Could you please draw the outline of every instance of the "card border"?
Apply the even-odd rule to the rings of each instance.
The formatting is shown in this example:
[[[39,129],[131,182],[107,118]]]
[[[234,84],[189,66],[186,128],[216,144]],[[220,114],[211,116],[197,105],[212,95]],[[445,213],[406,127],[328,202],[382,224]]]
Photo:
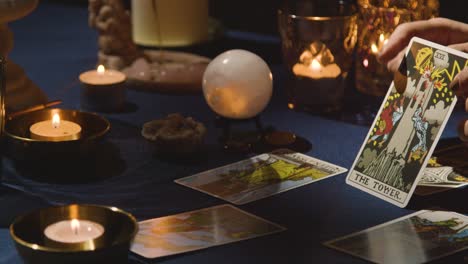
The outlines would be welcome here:
[[[270,224],[278,228],[278,230],[250,237],[228,242],[219,243],[208,246],[201,247],[185,251],[169,254],[163,256],[151,257],[147,257],[135,252],[131,249],[133,244],[133,241],[129,251],[132,253],[149,260],[153,260],[167,257],[191,252],[205,249],[234,243],[252,239],[265,236],[282,232],[287,230],[287,228],[283,226],[273,222],[261,217],[245,211],[234,206],[230,204],[221,204],[213,206],[180,213],[164,216],[149,219],[138,222],[138,224],[143,223],[157,219],[163,218],[167,218],[176,216],[190,213],[194,213],[204,211],[221,207],[229,207],[244,214],[259,220]]]
[[[412,185],[411,189],[407,194],[406,199],[401,203],[363,186],[349,179],[354,171],[359,158],[363,151],[366,144],[366,139],[369,138],[370,134],[378,119],[389,96],[392,91],[393,90],[389,88],[387,93],[372,124],[356,157],[346,177],[346,184],[347,184],[367,193],[393,204],[401,208],[403,208],[407,206],[410,200],[427,164],[434,151],[437,144],[441,136],[457,102],[458,97],[455,95],[449,110],[449,116],[445,118],[441,125],[436,138],[427,153],[422,166]],[[468,54],[458,51],[454,49],[437,44],[417,37],[413,37],[407,47],[405,54],[406,57],[410,51],[410,48],[414,42],[418,43],[438,49],[449,52],[457,56],[464,58],[468,60]],[[394,88],[394,84],[393,80],[389,87]]]

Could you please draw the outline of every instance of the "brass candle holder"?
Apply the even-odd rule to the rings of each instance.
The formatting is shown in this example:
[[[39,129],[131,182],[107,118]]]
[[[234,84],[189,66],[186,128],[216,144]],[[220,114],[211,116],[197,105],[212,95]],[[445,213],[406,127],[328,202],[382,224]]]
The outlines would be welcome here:
[[[46,263],[50,264],[61,263],[66,263],[70,264],[79,263],[85,263],[89,264],[100,263],[127,263],[130,245],[138,230],[138,225],[136,219],[130,214],[115,207],[110,207],[95,205],[83,205],[74,204],[62,206],[44,208],[16,218],[10,226],[10,234],[14,241],[19,254],[25,263],[30,264]],[[68,221],[68,220],[85,223],[91,223],[102,227],[102,233],[98,237],[80,242],[67,242],[53,241],[46,232],[47,229],[62,221]],[[67,238],[63,233],[57,232],[57,236],[62,236],[62,240]]]
[[[53,108],[51,109],[45,109],[26,113],[9,118],[5,125],[4,136],[5,134],[5,141],[6,155],[15,160],[22,161],[30,161],[47,159],[54,160],[58,160],[78,158],[81,156],[85,156],[96,149],[96,143],[100,141],[107,133],[110,129],[110,123],[104,118],[96,114],[74,110],[69,110]],[[62,119],[78,124],[81,128],[80,136],[75,138],[60,141],[32,139],[30,129],[32,125],[42,121],[50,120],[54,114],[58,114]]]

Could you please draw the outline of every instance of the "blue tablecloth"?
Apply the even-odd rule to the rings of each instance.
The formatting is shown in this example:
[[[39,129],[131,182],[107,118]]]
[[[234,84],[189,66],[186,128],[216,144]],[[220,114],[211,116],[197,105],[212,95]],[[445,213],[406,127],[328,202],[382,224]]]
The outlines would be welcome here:
[[[4,185],[20,191],[0,188],[0,263],[16,263],[21,262],[6,228],[13,218],[20,213],[52,204],[91,203],[117,206],[132,213],[140,220],[178,213],[224,203],[217,199],[173,183],[175,179],[242,159],[246,155],[224,153],[217,142],[221,131],[214,126],[215,116],[201,96],[172,96],[128,91],[128,101],[136,105],[136,110],[125,113],[104,115],[111,121],[112,129],[108,138],[109,156],[101,157],[102,163],[96,170],[83,173],[93,173],[104,178],[92,182],[72,184],[54,184],[31,180],[29,173],[39,174],[43,172],[22,170],[9,160],[3,159],[2,180]],[[345,174],[239,207],[287,227],[287,232],[158,260],[163,263],[257,263],[360,263],[360,260],[324,247],[321,242],[388,221],[417,210],[433,206],[439,206],[467,213],[466,189],[423,198],[414,197],[408,208],[402,209],[346,185]],[[34,13],[11,25],[15,35],[15,48],[10,57],[24,67],[32,80],[45,90],[51,99],[63,99],[65,108],[79,109],[79,87],[77,78],[79,73],[95,67],[97,50],[97,37],[95,32],[87,27],[87,12],[85,8],[42,3]],[[262,115],[262,122],[279,130],[290,130],[311,142],[313,147],[306,154],[349,168],[353,161],[368,130],[368,126],[360,126],[335,119],[287,110],[283,89],[283,69],[281,65],[270,65],[275,76],[274,95],[270,104]],[[151,146],[139,135],[143,122],[174,112],[190,115],[206,124],[208,128],[208,150],[206,155],[195,161],[188,162],[166,161],[154,157]],[[455,126],[465,113],[458,112],[451,118],[443,137],[456,137]],[[130,263],[152,263],[147,260],[131,255]],[[464,258],[461,253],[443,261],[459,261]],[[73,172],[63,169],[63,178]],[[280,53],[271,55],[278,60]]]

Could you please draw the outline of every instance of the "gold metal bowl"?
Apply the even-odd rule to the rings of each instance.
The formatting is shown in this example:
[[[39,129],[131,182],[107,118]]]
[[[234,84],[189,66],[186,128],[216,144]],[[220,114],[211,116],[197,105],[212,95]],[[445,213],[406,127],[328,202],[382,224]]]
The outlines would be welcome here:
[[[14,117],[6,122],[4,134],[5,134],[6,154],[15,160],[25,161],[29,161],[49,159],[58,159],[56,160],[79,158],[79,156],[84,156],[88,153],[95,150],[96,142],[103,138],[110,129],[110,123],[104,118],[96,114],[74,110],[69,110],[53,108],[51,109],[45,109],[28,113]],[[82,129],[81,135],[79,139],[59,142],[35,140],[31,138],[29,130],[32,124],[37,122],[51,119],[54,113],[58,113],[62,119],[74,122],[80,125]]]
[[[97,263],[127,263],[129,249],[132,241],[138,230],[138,225],[134,217],[130,214],[118,208],[94,205],[83,205],[73,204],[71,205],[44,208],[16,218],[10,226],[10,235],[14,240],[17,249],[24,262],[29,264],[46,263],[52,264],[59,263],[65,263],[69,264],[80,263],[92,264]],[[56,242],[51,244],[49,240],[44,233],[45,228],[54,223],[64,220],[70,220],[75,219],[92,221],[103,226],[105,231],[102,235],[92,240],[78,243],[70,243]]]

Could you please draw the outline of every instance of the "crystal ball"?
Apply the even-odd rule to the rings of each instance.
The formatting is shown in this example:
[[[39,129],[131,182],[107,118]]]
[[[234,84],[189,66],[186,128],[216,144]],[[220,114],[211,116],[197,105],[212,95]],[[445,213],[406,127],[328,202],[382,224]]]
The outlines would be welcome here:
[[[233,119],[246,119],[254,117],[264,110],[270,100],[272,93],[272,74],[266,62],[257,55],[249,51],[236,49],[227,51],[219,55],[211,61],[204,72],[203,81],[203,92],[207,103],[214,112],[223,117]]]

